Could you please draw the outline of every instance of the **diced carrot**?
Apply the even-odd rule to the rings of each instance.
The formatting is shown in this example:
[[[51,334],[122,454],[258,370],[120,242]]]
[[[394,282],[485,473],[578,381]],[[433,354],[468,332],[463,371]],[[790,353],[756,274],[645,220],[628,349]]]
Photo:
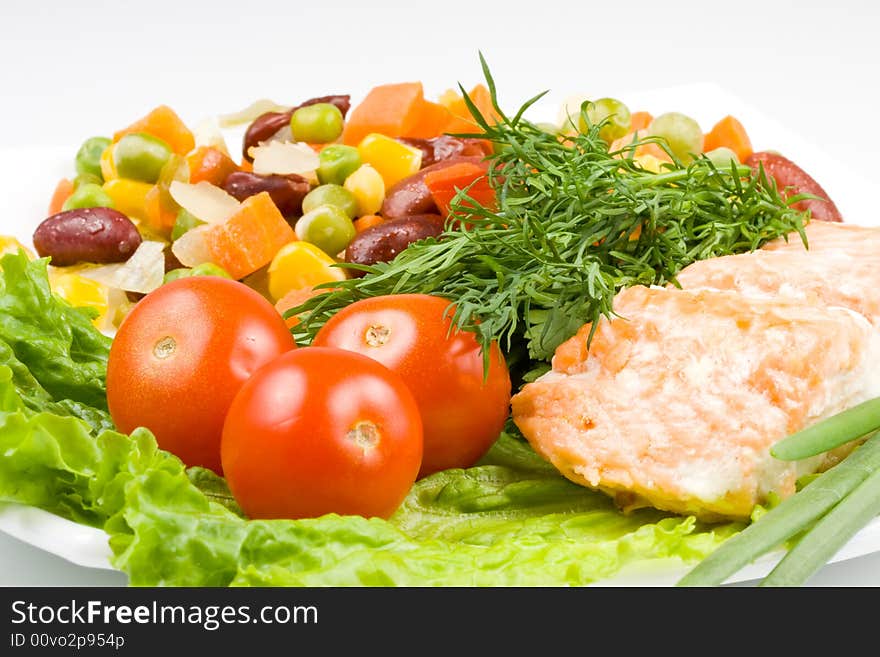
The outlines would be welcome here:
[[[169,106],[161,105],[154,109],[145,116],[126,128],[115,133],[113,139],[114,143],[125,135],[138,132],[144,132],[164,140],[174,152],[180,155],[185,155],[193,149],[195,144],[193,135],[176,113]]]
[[[413,126],[418,124],[420,114],[423,110],[425,103],[422,84],[418,82],[381,85],[373,88],[359,105],[353,108],[348,115],[342,137],[343,143],[356,146],[367,134],[376,132],[391,137],[407,136]]]
[[[369,228],[383,223],[385,219],[379,215],[369,214],[360,217],[354,221],[354,225],[357,232],[359,233]]]
[[[635,131],[647,129],[650,125],[654,118],[653,115],[645,111],[638,111],[631,114],[631,125],[630,130]]]
[[[189,153],[186,157],[190,175],[190,183],[194,184],[202,181],[206,181],[221,187],[228,175],[239,170],[238,165],[227,155],[218,149],[210,146],[200,146]]]
[[[423,179],[442,215],[447,216],[450,210],[450,203],[460,189],[468,188],[467,194],[481,205],[490,208],[494,208],[496,204],[495,192],[491,187],[486,176],[488,166],[467,162],[461,162],[427,173]]]
[[[449,110],[453,117],[443,131],[449,133],[471,133],[481,130],[475,121],[461,94],[449,91],[441,96],[441,101]],[[467,93],[484,118],[491,122],[495,121],[499,118],[497,113],[492,105],[490,93],[484,85],[478,84]]]
[[[446,127],[454,118],[448,108],[441,104],[428,101],[424,101],[420,110],[416,115],[413,123],[408,130],[406,134],[400,136],[415,138],[431,138],[439,136],[444,133]]]
[[[64,178],[59,181],[52,195],[48,209],[48,215],[51,216],[62,211],[63,204],[73,194],[74,185],[71,180]]]
[[[728,115],[719,121],[704,137],[704,153],[720,147],[727,147],[735,153],[740,162],[744,162],[753,152],[750,139],[741,123],[732,116]]]
[[[233,278],[240,279],[268,264],[281,247],[296,239],[294,231],[283,217],[267,192],[262,192],[245,199],[238,211],[224,223],[213,226],[206,232],[205,239],[214,263],[225,269]]]
[[[331,290],[326,289],[303,288],[291,290],[275,303],[275,307],[282,316],[290,309],[300,305],[309,299],[323,293]],[[293,329],[299,322],[299,317],[295,315],[285,320],[288,327]]]

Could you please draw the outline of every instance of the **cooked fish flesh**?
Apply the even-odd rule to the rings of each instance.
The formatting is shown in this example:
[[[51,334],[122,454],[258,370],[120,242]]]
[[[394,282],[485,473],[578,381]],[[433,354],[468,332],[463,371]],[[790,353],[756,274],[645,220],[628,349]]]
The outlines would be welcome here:
[[[682,270],[676,278],[684,289],[707,289],[736,290],[750,296],[767,297],[784,296],[819,305],[845,307],[865,315],[876,327],[880,327],[880,228],[871,228],[812,221],[806,228],[810,251],[805,250],[803,243],[795,232],[787,242],[778,239],[755,252],[714,258],[696,262]]]
[[[614,303],[615,318],[600,320],[588,350],[589,323],[556,350],[551,371],[523,388],[512,400],[513,419],[534,448],[572,481],[615,495],[621,505],[629,508],[646,505],[709,519],[744,518],[773,491],[783,497],[793,494],[797,476],[820,469],[828,457],[819,456],[795,464],[776,460],[768,453],[772,443],[818,420],[880,394],[880,337],[863,316],[844,308],[810,304],[794,299],[750,297],[734,291],[688,290],[638,286],[619,292]]]

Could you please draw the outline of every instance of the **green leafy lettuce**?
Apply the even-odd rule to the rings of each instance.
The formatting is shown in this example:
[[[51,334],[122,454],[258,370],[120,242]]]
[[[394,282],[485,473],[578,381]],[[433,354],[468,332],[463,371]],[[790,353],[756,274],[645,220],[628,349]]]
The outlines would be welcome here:
[[[334,515],[304,520],[249,521],[242,516],[223,479],[203,469],[186,469],[177,457],[159,449],[151,433],[139,429],[129,436],[109,429],[101,391],[108,344],[88,323],[88,317],[49,294],[43,262],[28,263],[23,256],[8,256],[2,260],[4,283],[0,312],[0,499],[32,505],[107,531],[115,566],[126,572],[132,585],[226,586],[475,585],[580,585],[612,576],[628,563],[671,557],[694,563],[710,552],[742,525],[703,525],[690,518],[645,509],[626,515],[616,510],[608,498],[567,481],[515,436],[504,433],[478,467],[440,472],[417,482],[401,507],[389,521]]]

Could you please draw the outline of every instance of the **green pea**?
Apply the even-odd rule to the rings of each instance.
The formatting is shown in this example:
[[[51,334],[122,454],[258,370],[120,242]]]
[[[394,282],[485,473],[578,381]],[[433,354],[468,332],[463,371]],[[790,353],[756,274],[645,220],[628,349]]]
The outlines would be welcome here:
[[[734,151],[727,147],[722,146],[705,153],[705,156],[712,161],[716,168],[726,171],[729,171],[731,166],[731,161],[738,165],[739,163],[738,157]]]
[[[356,234],[356,230],[351,219],[337,207],[330,205],[321,205],[304,214],[297,222],[295,228],[297,236],[303,241],[313,244],[329,255],[334,257],[346,248]]]
[[[193,270],[189,268],[178,268],[166,272],[163,278],[163,284],[166,284],[178,279],[185,278],[191,276]]]
[[[145,133],[135,133],[126,135],[119,140],[114,147],[113,156],[114,163],[119,176],[123,178],[150,183],[156,183],[164,166],[172,156],[172,150],[165,141]]]
[[[94,176],[103,182],[103,177],[101,169],[100,160],[102,154],[107,147],[111,145],[111,139],[104,137],[93,137],[86,140],[79,149],[75,157],[75,168],[78,175],[88,174]]]
[[[329,205],[338,208],[350,218],[357,216],[358,206],[356,198],[352,192],[337,184],[324,184],[313,189],[303,198],[302,207],[303,214],[307,213],[316,208],[323,205]]]
[[[347,177],[361,166],[362,162],[359,152],[355,147],[339,144],[333,144],[322,149],[319,155],[319,166],[317,170],[317,175],[320,182],[342,185]]]
[[[693,119],[683,114],[675,112],[671,112],[655,117],[648,129],[650,135],[660,137],[664,139],[672,152],[682,163],[689,163],[695,155],[699,155],[703,148],[703,133],[698,123]]]
[[[112,199],[101,186],[93,183],[85,183],[77,187],[71,195],[64,203],[62,207],[64,211],[75,209],[101,207],[113,208],[114,204]]]
[[[631,125],[631,114],[627,106],[620,101],[612,98],[602,98],[586,104],[586,112],[589,124],[584,121],[583,115],[579,116],[578,123],[581,132],[587,132],[591,126],[605,122],[599,130],[599,135],[606,143],[610,143],[619,138],[624,136],[629,132]]]
[[[198,226],[206,223],[193,215],[186,210],[181,208],[178,212],[171,234],[172,241],[175,241],[190,230]]]
[[[223,268],[211,262],[207,262],[196,266],[191,271],[191,276],[213,276],[231,279],[231,275]]]
[[[87,173],[80,173],[73,180],[73,185],[74,191],[84,184],[94,184],[99,186],[103,185],[103,179],[102,177]]]
[[[311,143],[327,143],[336,140],[342,133],[344,121],[341,111],[334,105],[329,103],[319,103],[299,108],[293,112],[290,122],[293,140]]]

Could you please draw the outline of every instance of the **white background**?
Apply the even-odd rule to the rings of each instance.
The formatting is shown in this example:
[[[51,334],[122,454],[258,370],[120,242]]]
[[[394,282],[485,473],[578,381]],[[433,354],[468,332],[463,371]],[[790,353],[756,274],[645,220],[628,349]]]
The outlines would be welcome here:
[[[360,98],[374,84],[422,79],[430,96],[462,82],[467,89],[482,79],[476,53],[482,49],[496,77],[504,105],[509,107],[546,88],[557,103],[570,93],[627,98],[627,93],[692,83],[715,82],[815,144],[834,159],[873,180],[879,156],[877,67],[880,62],[880,10],[877,3],[855,0],[831,2],[697,2],[693,1],[561,2],[557,0],[489,2],[453,0],[426,3],[373,0],[362,2],[297,1],[228,2],[139,1],[0,2],[0,148],[69,145],[71,156],[83,138],[119,129],[161,102],[173,106],[187,122],[241,108],[260,96],[291,104],[312,96],[346,92]],[[0,584],[53,585],[124,583],[122,576],[77,568],[0,533]],[[880,585],[880,554],[828,566],[811,583],[819,585]],[[0,179],[0,200],[16,193],[6,180]]]

